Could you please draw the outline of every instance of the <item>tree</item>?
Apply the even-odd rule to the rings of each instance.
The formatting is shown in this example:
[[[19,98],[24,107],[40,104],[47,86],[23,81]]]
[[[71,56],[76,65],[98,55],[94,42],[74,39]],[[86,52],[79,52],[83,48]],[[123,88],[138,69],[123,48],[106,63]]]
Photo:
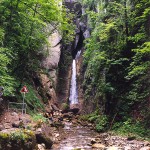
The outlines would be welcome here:
[[[40,70],[41,60],[47,54],[43,50],[46,44],[48,44],[47,39],[53,32],[57,30],[62,36],[67,29],[69,35],[63,37],[67,39],[72,39],[73,32],[71,23],[67,22],[70,20],[66,17],[66,13],[64,8],[61,3],[61,0],[56,1],[54,0],[27,0],[29,1],[23,0],[1,0],[0,5],[0,18],[1,22],[0,26],[2,30],[3,37],[1,40],[2,45],[1,52],[7,51],[12,56],[10,57],[5,56],[5,61],[3,64],[11,74],[18,82],[22,82],[26,78],[30,79],[32,72],[36,72],[36,71]],[[8,74],[5,70],[5,74],[0,75],[4,78]],[[3,55],[1,59],[4,59],[4,55]]]

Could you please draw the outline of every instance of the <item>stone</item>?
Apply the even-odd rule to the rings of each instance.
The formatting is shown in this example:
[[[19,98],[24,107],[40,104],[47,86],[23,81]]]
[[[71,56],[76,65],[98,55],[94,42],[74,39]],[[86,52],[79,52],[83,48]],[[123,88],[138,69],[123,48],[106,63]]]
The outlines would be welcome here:
[[[107,149],[105,150],[119,150],[119,148],[114,146],[110,146],[112,147],[107,147]]]
[[[60,136],[58,133],[56,134],[55,135],[56,138]]]
[[[36,145],[35,134],[30,130],[25,130],[12,128],[10,129],[6,129],[0,132],[0,139],[1,139],[0,141],[1,149],[6,150],[11,150],[9,149],[18,150],[24,149],[27,150],[35,149]],[[11,135],[17,135],[17,138],[16,138],[13,136]],[[27,138],[24,138],[25,137]]]
[[[83,35],[85,39],[90,37],[90,33],[89,30],[86,30],[83,34]]]
[[[23,121],[14,121],[16,122],[12,123],[12,127],[16,128],[23,127],[24,127]]]
[[[12,112],[11,115],[13,116],[17,116],[19,115],[15,112]]]
[[[65,118],[72,118],[73,117],[73,113],[71,112],[67,112],[69,113],[64,113],[62,117]]]
[[[132,150],[131,147],[127,146],[125,146],[124,149],[127,150]]]
[[[77,114],[79,112],[80,108],[79,104],[70,104],[70,111],[74,113],[72,114]]]
[[[91,140],[91,144],[100,143],[101,142],[100,138],[92,138]]]
[[[148,146],[146,147],[144,147],[139,150],[150,150],[150,147]]]
[[[97,143],[95,138],[92,138],[91,140],[91,144],[93,144]]]
[[[101,150],[104,150],[105,149],[105,145],[96,143],[92,145],[92,148],[97,148]]]
[[[8,123],[5,123],[4,126],[5,129],[9,129],[13,127]]]
[[[29,119],[26,119],[25,122],[26,123],[30,123],[33,122]]]
[[[40,128],[39,131],[38,130],[35,134],[36,136],[36,140],[38,144],[40,144],[44,143],[46,147],[46,149],[50,149],[51,148],[53,143],[51,139],[49,138],[51,137],[47,137],[44,133],[40,131]]]
[[[36,134],[38,134],[42,133],[42,129],[40,128],[39,127],[36,131]]]
[[[0,125],[0,131],[4,130],[6,128],[2,125]]]
[[[51,107],[52,107],[54,111],[59,111],[59,108],[54,104],[52,104]]]
[[[38,149],[39,150],[45,150],[45,148],[46,148],[44,143],[40,144],[37,145]]]
[[[144,144],[144,146],[150,146],[150,143],[147,141],[145,141]]]

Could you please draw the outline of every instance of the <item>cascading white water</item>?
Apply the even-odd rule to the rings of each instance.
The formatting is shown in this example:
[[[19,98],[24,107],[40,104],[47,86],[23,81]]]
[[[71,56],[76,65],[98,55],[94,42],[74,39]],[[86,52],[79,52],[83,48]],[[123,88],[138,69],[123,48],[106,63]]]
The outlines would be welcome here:
[[[77,86],[76,79],[76,61],[74,58],[72,65],[72,76],[71,81],[70,96],[69,98],[70,104],[77,104],[78,102]]]

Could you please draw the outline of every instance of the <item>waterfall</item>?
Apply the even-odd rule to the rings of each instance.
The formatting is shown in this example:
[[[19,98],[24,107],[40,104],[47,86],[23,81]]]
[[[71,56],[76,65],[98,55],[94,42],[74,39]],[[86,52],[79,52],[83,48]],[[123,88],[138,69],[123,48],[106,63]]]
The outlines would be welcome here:
[[[71,81],[70,96],[69,98],[70,104],[77,104],[78,102],[77,86],[76,79],[76,61],[77,60],[73,59],[72,68],[72,76]]]

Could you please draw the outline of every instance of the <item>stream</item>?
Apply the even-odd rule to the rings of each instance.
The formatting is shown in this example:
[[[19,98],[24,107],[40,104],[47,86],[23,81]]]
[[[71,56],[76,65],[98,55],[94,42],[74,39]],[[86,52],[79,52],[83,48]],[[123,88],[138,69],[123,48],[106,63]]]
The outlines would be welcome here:
[[[63,140],[62,141],[60,144],[59,150],[65,150],[82,149],[92,149],[92,147],[88,145],[90,143],[91,139],[91,138],[95,136],[95,133],[93,131],[86,127],[78,126],[73,126],[73,124],[71,123],[67,123],[66,121],[65,126],[65,128],[64,129],[67,134],[67,138]]]
[[[60,141],[59,145],[56,146],[56,145],[51,149],[54,150],[91,150],[92,148],[92,146],[88,144],[92,143],[91,142],[91,138],[93,137],[94,138],[96,134],[96,133],[91,130],[87,127],[78,126],[74,126],[72,123],[66,122],[65,125],[64,130],[65,134],[64,138]]]
[[[60,133],[65,135],[61,141],[57,145],[52,148],[52,150],[150,150],[150,142],[146,141],[135,140],[130,140],[126,137],[124,137],[108,134],[110,133],[97,133],[88,126],[83,126],[75,124],[71,122],[65,122],[65,128],[64,126],[63,131],[64,132]]]
[[[85,126],[78,124],[78,120],[77,119],[72,121],[67,121],[67,120],[62,123],[64,123],[64,127],[61,132],[60,134],[62,138],[61,139],[52,150],[99,150],[150,150],[150,143],[146,141],[130,140],[126,137],[116,136],[109,133],[97,133],[93,130],[92,129],[90,124],[86,124]],[[80,55],[81,51],[78,51],[78,52],[75,59],[73,59],[72,66],[72,74],[70,92],[70,96],[69,98],[70,106],[78,104],[79,100],[78,99],[78,94],[76,76],[76,64]]]

